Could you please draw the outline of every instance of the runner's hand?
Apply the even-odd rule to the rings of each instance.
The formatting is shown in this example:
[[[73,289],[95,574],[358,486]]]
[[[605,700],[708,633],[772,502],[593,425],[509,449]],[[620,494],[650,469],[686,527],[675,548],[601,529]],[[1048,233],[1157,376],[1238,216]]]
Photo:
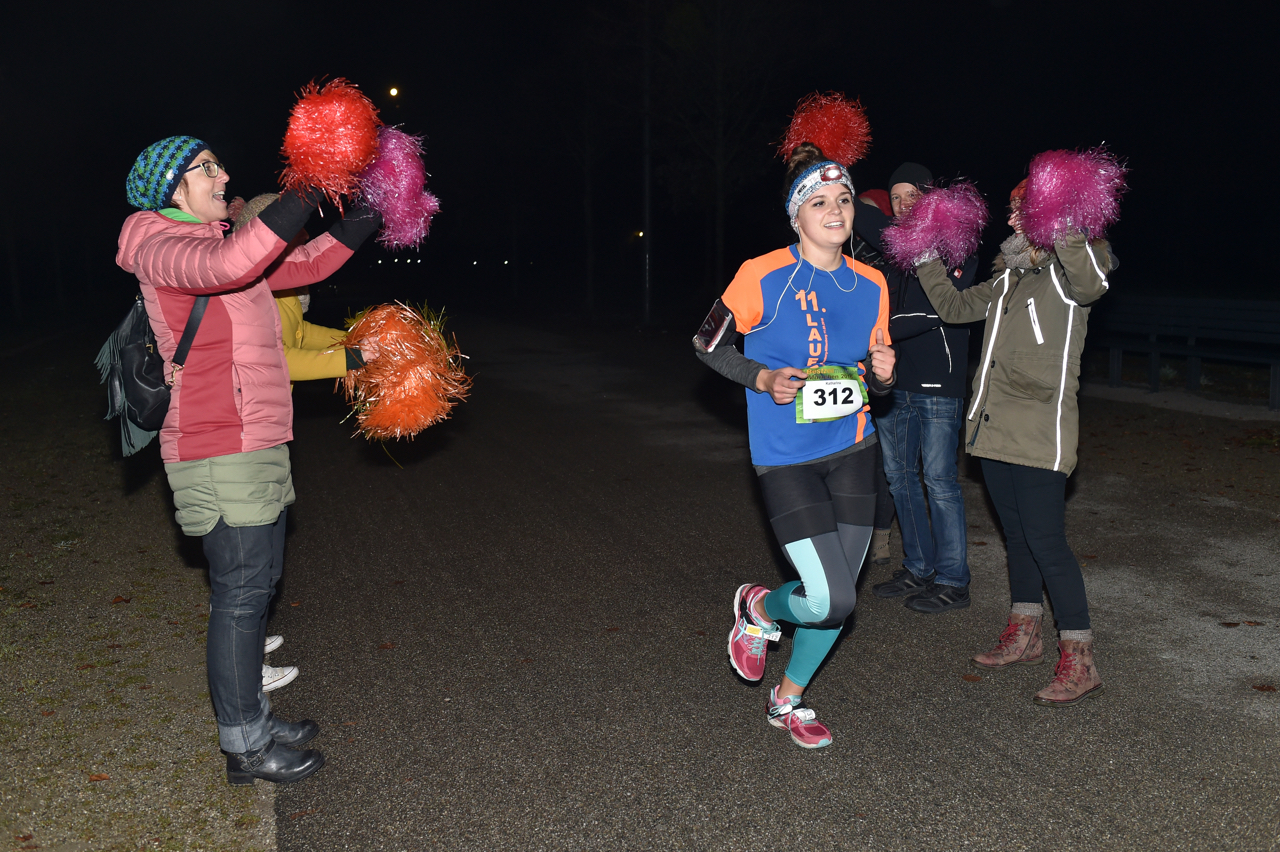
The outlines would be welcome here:
[[[756,383],[757,391],[770,394],[776,404],[785,405],[794,402],[796,395],[805,383],[806,374],[804,370],[791,367],[782,367],[775,370],[762,370],[757,374]]]
[[[869,358],[871,365],[871,370],[882,383],[889,384],[893,379],[896,360],[896,353],[891,347],[884,344],[884,335],[882,329],[876,329],[876,343],[869,348]]]

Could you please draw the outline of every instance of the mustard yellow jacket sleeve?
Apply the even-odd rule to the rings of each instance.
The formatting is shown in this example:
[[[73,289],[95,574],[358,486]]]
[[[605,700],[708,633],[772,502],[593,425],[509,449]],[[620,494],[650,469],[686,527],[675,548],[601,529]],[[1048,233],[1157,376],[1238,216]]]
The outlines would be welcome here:
[[[281,319],[282,341],[291,381],[300,381],[343,377],[347,371],[346,351],[341,342],[345,335],[344,331],[317,325],[304,321],[301,305],[296,295],[277,295],[275,301]]]

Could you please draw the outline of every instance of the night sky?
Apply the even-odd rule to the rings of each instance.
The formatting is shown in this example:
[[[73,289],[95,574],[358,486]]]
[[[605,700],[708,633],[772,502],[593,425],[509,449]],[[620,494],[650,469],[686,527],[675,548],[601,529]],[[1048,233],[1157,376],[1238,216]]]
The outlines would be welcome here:
[[[369,244],[340,276],[351,298],[397,295],[526,313],[597,313],[630,325],[640,321],[644,0],[609,3],[493,4],[434,3],[118,4],[83,13],[45,3],[5,12],[3,74],[4,252],[11,310],[54,304],[72,311],[126,304],[133,284],[113,263],[116,234],[128,214],[123,181],[138,151],[163,136],[188,133],[210,141],[231,175],[229,192],[247,197],[275,189],[288,110],[307,81],[345,76],[379,103],[384,120],[427,137],[426,165],[443,208],[422,251],[398,255],[423,263],[387,272],[392,256]],[[1224,5],[1197,5],[1194,18],[1174,4],[965,0],[943,3],[837,4],[651,0],[654,321],[693,326],[741,262],[792,241],[781,207],[782,162],[772,155],[797,100],[816,89],[859,97],[872,124],[872,151],[853,171],[860,190],[880,186],[903,159],[923,162],[940,178],[972,178],[992,205],[984,257],[1008,234],[1003,212],[1009,191],[1038,151],[1104,144],[1130,163],[1130,190],[1112,237],[1122,262],[1116,291],[1270,299],[1271,280],[1225,267],[1221,235],[1245,246],[1267,245],[1274,216],[1264,208],[1263,108],[1275,101],[1265,82],[1261,25]],[[714,169],[708,153],[717,102],[733,150],[725,171],[725,245],[716,255]],[[585,281],[588,261],[595,267],[589,296]]]

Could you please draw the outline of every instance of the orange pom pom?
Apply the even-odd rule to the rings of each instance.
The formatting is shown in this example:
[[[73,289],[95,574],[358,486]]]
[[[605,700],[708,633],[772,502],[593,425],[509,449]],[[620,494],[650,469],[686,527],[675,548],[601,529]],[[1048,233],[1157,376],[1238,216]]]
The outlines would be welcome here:
[[[381,124],[376,107],[357,87],[342,78],[336,78],[320,89],[313,81],[305,87],[292,111],[282,148],[286,166],[281,175],[281,184],[288,190],[319,189],[333,202],[341,207],[341,196],[354,194],[358,189],[356,177],[374,158],[378,150],[378,128]]]
[[[454,342],[444,337],[442,317],[398,303],[371,308],[357,318],[344,341],[346,346],[377,354],[362,368],[351,371],[340,381],[357,417],[359,429],[368,439],[411,438],[426,428],[446,418],[454,405],[467,397],[471,382],[458,363],[462,356]]]

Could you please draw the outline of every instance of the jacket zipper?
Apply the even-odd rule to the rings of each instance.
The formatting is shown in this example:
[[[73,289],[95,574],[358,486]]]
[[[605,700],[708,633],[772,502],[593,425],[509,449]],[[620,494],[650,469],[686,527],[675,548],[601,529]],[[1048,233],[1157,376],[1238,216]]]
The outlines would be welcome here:
[[[1045,342],[1038,319],[1038,315],[1035,307],[1034,298],[1028,298],[1027,305],[1037,344],[1041,345]]]

